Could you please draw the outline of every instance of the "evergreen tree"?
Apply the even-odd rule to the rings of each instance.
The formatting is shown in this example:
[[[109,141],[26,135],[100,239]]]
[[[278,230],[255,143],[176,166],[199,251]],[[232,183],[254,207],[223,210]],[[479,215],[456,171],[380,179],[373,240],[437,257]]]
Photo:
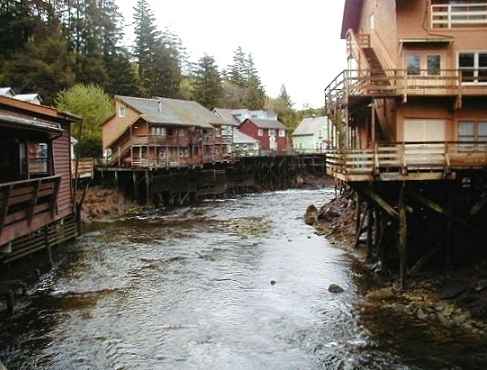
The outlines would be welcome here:
[[[134,23],[135,43],[133,53],[136,59],[138,66],[138,75],[143,95],[150,95],[153,91],[153,87],[151,79],[157,74],[153,67],[156,60],[156,53],[159,60],[161,59],[159,33],[155,24],[155,19],[147,0],[137,0],[134,10]]]
[[[73,54],[68,51],[67,43],[62,34],[58,33],[43,39],[36,38],[28,42],[24,50],[17,52],[12,59],[5,63],[5,82],[14,87],[20,92],[39,92],[47,105],[53,102],[53,98],[58,91],[68,88],[75,82],[75,76],[73,72],[74,61]]]
[[[217,106],[223,94],[222,81],[215,61],[213,57],[205,55],[197,63],[193,73],[193,78],[194,98],[201,104],[209,109],[211,109]]]
[[[241,46],[239,46],[234,52],[232,63],[228,69],[228,75],[229,81],[233,83],[235,86],[242,87],[246,87],[246,82],[247,69],[246,56]]]
[[[266,97],[264,88],[263,87],[257,70],[254,63],[253,58],[251,54],[249,54],[246,63],[246,87],[245,106],[249,109],[256,110],[263,109],[265,102]]]
[[[291,98],[288,93],[285,85],[283,84],[281,85],[280,94],[278,98],[288,109],[292,109],[293,104],[291,100]]]

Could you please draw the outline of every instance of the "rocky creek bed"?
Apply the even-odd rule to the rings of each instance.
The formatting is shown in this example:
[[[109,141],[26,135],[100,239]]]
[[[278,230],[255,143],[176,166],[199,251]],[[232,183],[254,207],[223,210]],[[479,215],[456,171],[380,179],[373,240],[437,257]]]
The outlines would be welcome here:
[[[365,248],[355,249],[355,216],[354,203],[349,195],[337,196],[319,209],[313,206],[308,207],[305,217],[306,224],[314,225],[317,234],[326,237],[331,244],[351,252],[364,267],[367,282],[364,286],[365,301],[360,305],[365,317],[369,315],[399,318],[429,337],[438,343],[462,341],[470,346],[486,345],[487,339],[487,261],[480,261],[476,265],[454,269],[447,272],[434,268],[418,272],[408,277],[408,289],[401,291],[398,286],[398,277],[392,272],[375,273],[373,265],[367,265]]]

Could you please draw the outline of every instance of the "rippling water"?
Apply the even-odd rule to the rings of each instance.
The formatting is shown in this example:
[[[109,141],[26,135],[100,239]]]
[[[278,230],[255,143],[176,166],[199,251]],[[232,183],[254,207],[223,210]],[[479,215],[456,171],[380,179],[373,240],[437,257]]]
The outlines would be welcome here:
[[[398,356],[377,345],[367,330],[360,325],[360,311],[355,304],[361,299],[354,281],[351,257],[328,245],[325,239],[314,235],[313,229],[303,224],[303,212],[309,204],[324,202],[333,195],[326,190],[316,191],[292,191],[253,195],[217,202],[208,202],[200,207],[163,215],[156,212],[110,224],[84,236],[65,250],[69,258],[35,287],[23,308],[11,321],[2,323],[0,358],[4,359],[10,369],[127,369],[405,369]],[[341,285],[347,291],[340,295],[330,294],[327,289],[332,282]]]

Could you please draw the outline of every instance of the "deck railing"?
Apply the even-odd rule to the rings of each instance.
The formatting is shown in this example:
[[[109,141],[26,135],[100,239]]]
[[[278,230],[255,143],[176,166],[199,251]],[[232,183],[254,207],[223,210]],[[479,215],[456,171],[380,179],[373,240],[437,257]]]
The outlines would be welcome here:
[[[479,1],[475,3],[469,2],[471,3],[441,4],[436,4],[431,6],[431,20],[432,28],[448,29],[457,28],[466,28],[487,27],[487,2]]]
[[[384,173],[394,173],[406,175],[412,172],[428,172],[447,173],[456,169],[473,169],[487,167],[487,142],[423,142],[419,143],[398,143],[379,145],[372,149],[331,150],[327,152],[327,172],[331,175],[356,176],[377,176]]]
[[[346,102],[349,97],[358,96],[367,96],[376,97],[410,95],[422,96],[429,95],[487,95],[487,83],[480,83],[475,77],[477,70],[446,69],[434,70],[419,69],[414,71],[402,69],[389,69],[379,72],[375,72],[368,70],[344,70],[325,88],[325,95],[327,103]]]
[[[42,217],[45,221],[41,226],[53,221],[55,216],[57,196],[60,184],[61,176],[53,176],[35,179],[4,183],[0,184],[0,237],[9,228],[15,228],[17,224],[19,229],[12,233],[16,235],[26,232],[35,219]],[[4,241],[2,237],[0,240]]]

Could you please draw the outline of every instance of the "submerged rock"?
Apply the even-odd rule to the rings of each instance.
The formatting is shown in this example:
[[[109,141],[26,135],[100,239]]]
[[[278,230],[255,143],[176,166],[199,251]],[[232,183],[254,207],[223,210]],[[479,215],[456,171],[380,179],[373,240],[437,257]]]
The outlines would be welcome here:
[[[318,209],[313,205],[312,205],[308,207],[305,214],[305,223],[308,225],[312,226],[316,224],[318,220]]]
[[[276,281],[275,280],[271,280],[270,283],[272,286],[276,285]]]
[[[338,285],[336,284],[331,284],[328,289],[329,292],[332,293],[336,294],[343,293],[344,291],[344,289]]]

